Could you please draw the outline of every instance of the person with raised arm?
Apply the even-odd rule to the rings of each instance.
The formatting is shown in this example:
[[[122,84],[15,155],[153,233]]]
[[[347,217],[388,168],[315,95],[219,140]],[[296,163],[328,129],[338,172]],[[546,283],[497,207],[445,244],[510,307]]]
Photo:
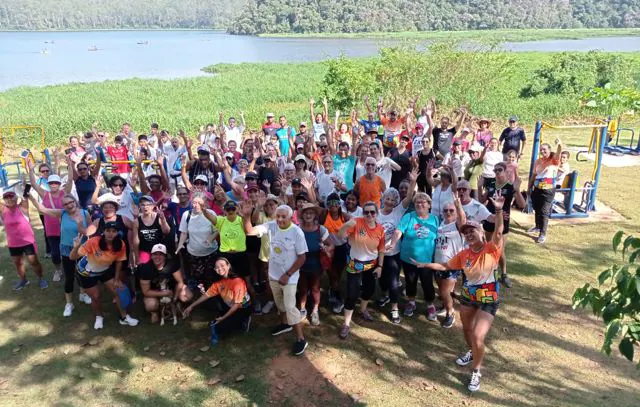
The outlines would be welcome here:
[[[451,148],[455,134],[459,131],[466,116],[467,112],[466,108],[460,107],[455,112],[457,116],[454,126],[450,128],[450,118],[447,116],[442,116],[440,120],[440,125],[432,130],[433,137],[433,146],[437,159],[442,159],[451,149]]]
[[[320,136],[327,133],[328,119],[328,103],[326,97],[323,100],[323,109],[322,113],[318,113],[316,114],[314,110],[315,106],[315,102],[313,98],[309,99],[310,111],[310,119],[312,124],[313,132],[313,139],[317,144],[320,140]]]
[[[528,190],[530,192],[532,205],[535,213],[535,226],[528,230],[527,233],[532,234],[538,233],[536,243],[545,243],[548,223],[551,214],[554,196],[554,188],[557,176],[558,168],[562,151],[562,144],[559,138],[556,138],[555,142],[557,146],[556,152],[552,153],[550,144],[544,143],[540,146],[540,157],[535,161],[533,173],[529,181]]]

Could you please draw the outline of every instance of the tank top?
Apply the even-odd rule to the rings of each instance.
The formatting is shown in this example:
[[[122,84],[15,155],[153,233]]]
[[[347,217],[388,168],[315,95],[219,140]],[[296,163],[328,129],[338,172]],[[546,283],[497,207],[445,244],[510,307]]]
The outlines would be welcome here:
[[[68,211],[63,211],[60,222],[61,227],[60,242],[60,246],[73,246],[73,242],[74,238],[78,235],[78,229],[76,221],[66,212]],[[86,221],[86,216],[87,212],[85,210],[81,210],[83,219],[83,226],[86,228],[88,225]]]
[[[154,245],[164,242],[164,238],[163,234],[157,214],[152,224],[148,226],[144,224],[142,216],[138,216],[138,228],[139,246],[139,250],[150,253]]]
[[[125,244],[128,244],[127,234],[128,230],[125,224],[121,215],[116,215],[116,219],[115,221],[121,238],[124,240]],[[105,222],[104,218],[100,218],[96,232],[93,236],[99,236],[104,232]]]
[[[305,261],[300,270],[303,272],[314,272],[321,271],[320,256],[322,232],[321,230],[321,226],[318,226],[316,230],[308,232],[304,230],[303,231],[308,250],[306,254]]]
[[[44,225],[47,238],[48,237],[60,237],[60,220],[54,216],[44,215]],[[51,192],[46,192],[44,197],[42,201],[42,205],[46,208],[51,209],[63,209],[62,199],[63,200],[64,193],[60,191],[57,196],[53,196]]]
[[[337,233],[344,224],[345,223],[344,219],[342,215],[338,217],[338,219],[333,220],[331,214],[327,213],[326,218],[323,224],[323,226],[327,229],[330,234],[332,242],[335,246],[340,246],[346,243],[346,240],[340,239],[337,237]]]
[[[28,217],[21,210],[17,205],[13,210],[5,206],[2,211],[7,241],[7,246],[11,248],[16,248],[26,246],[31,244],[35,244],[35,236]]]

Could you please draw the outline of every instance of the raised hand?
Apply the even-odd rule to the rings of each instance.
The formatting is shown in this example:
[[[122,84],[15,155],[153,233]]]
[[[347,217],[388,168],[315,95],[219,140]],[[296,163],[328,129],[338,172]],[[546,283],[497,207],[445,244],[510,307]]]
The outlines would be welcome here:
[[[309,101],[310,105],[314,105],[315,103],[315,102],[314,98],[310,98]]]
[[[502,195],[500,191],[496,191],[496,192],[493,197],[489,198],[491,202],[496,210],[500,210],[504,207],[505,199]]]
[[[77,233],[79,234],[73,239],[73,247],[77,248],[80,247],[83,236],[81,233]]]
[[[417,180],[420,174],[417,167],[416,169],[415,166],[412,170],[407,176],[410,181],[410,182],[415,183]]]
[[[240,213],[242,217],[246,217],[251,216],[252,210],[253,210],[253,206],[250,202],[246,201],[242,201],[240,204]]]

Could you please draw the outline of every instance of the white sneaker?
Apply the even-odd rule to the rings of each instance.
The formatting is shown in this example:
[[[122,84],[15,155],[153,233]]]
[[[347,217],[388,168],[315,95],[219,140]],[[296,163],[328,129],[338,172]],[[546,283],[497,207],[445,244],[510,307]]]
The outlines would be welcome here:
[[[90,305],[92,302],[91,297],[89,296],[85,293],[80,293],[79,297],[79,301],[85,304]]]
[[[53,274],[52,281],[55,282],[59,282],[61,281],[62,273],[60,270],[55,270]]]
[[[474,370],[472,373],[468,387],[468,390],[472,392],[478,391],[480,387],[480,379],[482,376],[479,370]]]
[[[74,307],[73,303],[66,303],[63,314],[64,317],[70,317],[72,314],[73,309],[74,311]]]
[[[119,321],[121,325],[136,326],[138,325],[139,321],[136,319],[127,314],[125,318],[124,319],[120,319]]]
[[[534,227],[531,228],[527,230],[527,233],[530,234],[535,234],[540,232],[540,229],[534,226]]]
[[[469,349],[466,353],[459,355],[455,362],[459,366],[465,366],[469,364],[473,360],[472,351]]]
[[[274,301],[267,301],[262,308],[262,314],[269,314],[272,310],[275,304]]]
[[[94,325],[94,329],[96,330],[103,329],[103,316],[96,316],[96,319]]]
[[[320,324],[319,313],[317,310],[311,313],[311,325],[316,326],[317,326]]]

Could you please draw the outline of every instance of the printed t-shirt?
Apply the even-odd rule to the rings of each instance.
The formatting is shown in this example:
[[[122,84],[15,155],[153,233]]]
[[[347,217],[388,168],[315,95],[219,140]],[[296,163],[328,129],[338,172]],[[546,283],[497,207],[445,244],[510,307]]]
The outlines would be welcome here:
[[[462,250],[463,250],[465,245],[464,240],[460,232],[459,232],[455,221],[448,224],[441,223],[438,229],[436,240],[435,255],[433,260],[437,263],[446,263]]]
[[[127,147],[123,146],[116,147],[112,146],[107,147],[107,151],[112,161],[128,161],[128,151]],[[112,164],[112,174],[124,174],[129,173],[130,167],[128,163],[122,163],[118,164]]]
[[[494,303],[499,301],[499,285],[496,278],[496,273],[498,269],[500,256],[502,251],[502,242],[499,246],[491,242],[486,242],[480,252],[476,253],[470,248],[464,249],[453,258],[447,262],[447,268],[453,270],[463,269],[465,280],[462,295],[467,298],[473,301],[483,303]]]
[[[219,295],[227,306],[231,307],[235,304],[240,304],[242,308],[248,308],[250,304],[250,297],[247,291],[246,283],[243,279],[238,277],[239,278],[226,278],[213,283],[206,292],[209,297],[213,297]]]
[[[265,136],[265,140],[270,140],[270,137],[276,134],[276,130],[279,128],[279,124],[274,122],[270,124],[266,123],[265,122],[262,126],[262,130]]]
[[[376,175],[372,180],[367,179],[366,176],[362,176],[359,180],[359,201],[361,207],[367,202],[371,201],[379,205],[381,201],[382,193],[386,188],[384,181],[380,177]]]
[[[491,131],[487,129],[488,130],[477,130],[475,136],[475,141],[483,147],[488,145],[490,141],[493,137],[493,135]]]
[[[197,214],[190,211],[185,211],[180,222],[179,229],[180,233],[188,233],[187,250],[191,255],[201,257],[207,256],[214,253],[218,248],[218,244],[216,240],[212,239],[214,231],[211,222],[201,213]],[[209,213],[214,214],[214,212],[208,209]]]
[[[246,237],[243,225],[243,221],[240,216],[236,216],[236,218],[233,222],[228,220],[225,216],[217,216],[216,227],[220,233],[220,253],[232,252],[242,252],[246,251]]]
[[[166,279],[168,282],[168,289],[174,289],[176,285],[176,281],[173,277],[173,273],[179,270],[180,266],[178,262],[167,260],[163,268],[158,270],[152,260],[139,266],[140,270],[140,281],[149,281],[151,290],[160,290],[162,281]]]
[[[362,119],[358,121],[364,128],[364,132],[367,133],[372,130],[377,132],[378,130],[378,126],[380,126],[381,122],[377,120],[371,121]]]
[[[412,259],[418,262],[431,263],[433,259],[435,248],[435,241],[440,221],[438,217],[431,214],[425,219],[419,218],[415,212],[405,214],[398,225],[398,229],[402,234],[402,239],[400,249],[400,256],[401,260],[407,263],[412,263]]]
[[[436,126],[432,131],[434,143],[433,148],[438,152],[444,157],[451,149],[453,138],[456,132],[455,127],[447,129],[442,129]]]
[[[253,227],[257,231],[259,238],[266,234],[269,236],[270,243],[269,266],[268,268],[269,278],[276,281],[286,273],[296,261],[298,256],[308,252],[305,238],[302,229],[292,223],[287,229],[280,229],[275,220]],[[291,276],[288,281],[288,285],[293,285],[297,284],[299,278],[299,274],[297,269]]]
[[[510,224],[510,211],[515,194],[515,189],[512,183],[507,182],[499,188],[494,184],[487,186],[487,192],[489,197],[493,197],[498,190],[501,192],[501,196],[505,199],[502,213],[503,217],[503,233],[508,233]],[[487,208],[490,213],[495,214],[495,207],[489,198],[486,205]],[[490,227],[494,227],[495,223],[485,221],[485,227],[488,223],[490,226],[489,230],[494,230]]]
[[[549,156],[551,157],[545,158],[538,158],[535,163],[534,168],[535,177],[534,186],[540,189],[550,189],[554,188],[555,184],[555,180],[559,163],[559,159]]]
[[[383,214],[381,210],[377,216],[378,223],[382,225],[385,233],[385,255],[390,256],[398,254],[400,250],[400,241],[395,246],[388,249],[386,247],[391,241],[394,233],[401,219],[406,212],[406,208],[400,203],[388,214]]]
[[[389,148],[397,146],[397,139],[401,132],[406,121],[406,116],[401,117],[397,117],[395,121],[391,121],[388,117],[381,117],[380,122],[384,127],[383,146]]]
[[[93,276],[101,274],[110,268],[117,261],[126,261],[126,248],[124,242],[123,243],[120,250],[116,252],[111,250],[104,251],[100,249],[99,244],[101,237],[97,236],[89,239],[78,250],[78,254],[81,256],[86,256],[86,265],[84,265],[84,272],[82,274]]]
[[[385,232],[383,226],[379,224],[372,228],[368,226],[364,218],[354,218],[356,224],[347,229],[347,234],[350,246],[351,246],[350,257],[359,261],[366,262],[374,260],[378,258],[378,253],[385,250]]]
[[[483,204],[476,200],[472,198],[470,202],[462,205],[467,220],[471,220],[480,223],[486,220],[491,214],[487,208]]]
[[[334,166],[334,171],[340,175],[343,182],[347,188],[347,190],[352,190],[354,185],[353,176],[356,160],[356,158],[350,155],[343,158],[339,154],[335,154],[333,158]]]

